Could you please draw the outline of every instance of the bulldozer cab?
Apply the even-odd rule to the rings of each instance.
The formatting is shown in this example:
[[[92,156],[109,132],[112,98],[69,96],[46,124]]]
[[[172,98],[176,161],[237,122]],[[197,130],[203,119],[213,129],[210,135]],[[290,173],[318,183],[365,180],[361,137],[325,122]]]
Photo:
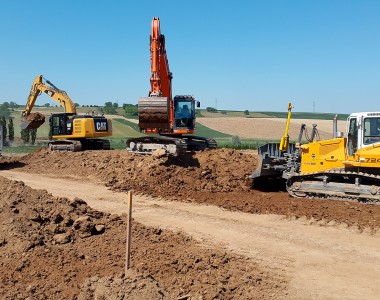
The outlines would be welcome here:
[[[380,143],[380,113],[373,112],[369,113],[357,113],[351,114],[348,120],[348,136],[347,147],[348,155],[350,156],[354,155],[357,150],[368,146],[373,144]]]
[[[174,123],[175,129],[180,128],[185,128],[191,130],[195,128],[195,102],[193,98],[187,99],[189,98],[176,98],[175,96],[174,101],[174,118],[175,122]]]

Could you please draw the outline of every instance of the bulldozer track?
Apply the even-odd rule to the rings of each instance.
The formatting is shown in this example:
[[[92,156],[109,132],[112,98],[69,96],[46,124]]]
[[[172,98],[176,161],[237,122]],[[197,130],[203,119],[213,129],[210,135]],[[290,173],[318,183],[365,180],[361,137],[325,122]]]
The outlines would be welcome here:
[[[335,170],[298,175],[291,175],[287,180],[287,190],[290,195],[297,198],[312,198],[349,201],[359,202],[367,204],[371,204],[380,205],[380,175],[371,174],[362,172],[340,170]]]

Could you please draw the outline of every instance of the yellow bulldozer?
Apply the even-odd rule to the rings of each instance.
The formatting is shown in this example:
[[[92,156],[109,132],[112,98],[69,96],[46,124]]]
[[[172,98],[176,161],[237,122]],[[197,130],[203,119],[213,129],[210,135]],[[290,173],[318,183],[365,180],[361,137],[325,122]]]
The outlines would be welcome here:
[[[326,140],[317,140],[316,127],[315,125],[307,143],[302,144],[302,139],[305,128],[303,123],[296,143],[289,143],[288,132],[292,106],[289,102],[288,111],[288,116],[285,133],[280,143],[269,143],[262,146],[258,149],[259,161],[257,169],[250,177],[258,181],[273,178],[283,178],[286,182],[286,188],[291,196],[302,198],[319,198],[351,200],[369,203],[380,204],[380,112],[369,112],[353,113],[348,117],[346,137],[342,132],[337,132],[337,118],[334,118],[333,129],[333,138]]]

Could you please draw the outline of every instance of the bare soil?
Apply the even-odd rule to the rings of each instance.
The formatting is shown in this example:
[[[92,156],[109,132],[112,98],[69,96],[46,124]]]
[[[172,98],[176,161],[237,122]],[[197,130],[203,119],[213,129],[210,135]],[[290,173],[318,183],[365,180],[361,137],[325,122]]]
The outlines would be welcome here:
[[[243,138],[259,139],[266,140],[279,140],[284,134],[286,123],[286,119],[280,118],[258,118],[236,117],[228,117],[222,115],[218,116],[197,118],[197,122],[214,130]],[[333,126],[332,120],[293,119],[292,119],[290,123],[289,135],[291,140],[297,140],[302,123],[306,125],[306,134],[310,135],[313,125],[317,125],[318,134],[321,139],[328,139],[332,138]],[[338,120],[338,125],[337,130],[344,133],[345,132],[346,120]],[[127,120],[138,124],[138,120],[134,119],[127,119]],[[112,115],[106,117],[112,118]]]
[[[72,201],[62,197],[56,197],[43,190],[33,190],[20,181],[12,181],[0,176],[1,192],[0,212],[2,224],[0,232],[0,249],[1,259],[0,291],[2,299],[168,299],[195,297],[205,299],[222,299],[234,297],[245,299],[273,296],[281,293],[285,286],[281,279],[274,281],[273,275],[260,269],[255,263],[242,256],[230,254],[218,247],[211,249],[201,245],[187,235],[151,227],[147,227],[137,222],[133,223],[132,258],[137,262],[130,271],[124,274],[126,224],[124,215],[102,213],[91,208],[83,200],[76,198]]]
[[[185,159],[132,155],[123,150],[78,152],[74,153],[39,151],[23,157],[0,157],[0,175],[19,181],[13,181],[0,177],[1,190],[0,217],[2,224],[0,240],[1,263],[0,290],[4,299],[79,299],[219,299],[253,299],[258,298],[323,299],[376,299],[380,291],[377,281],[380,276],[380,206],[329,200],[303,200],[290,198],[279,182],[268,182],[258,190],[247,177],[256,168],[257,157],[247,152],[219,149],[198,153]],[[134,192],[134,211],[132,268],[127,274],[123,273],[125,245],[125,193],[128,189]],[[49,191],[33,190],[28,186]]]
[[[197,118],[197,122],[210,128],[218,131],[243,138],[261,139],[268,140],[279,140],[284,134],[286,123],[286,119],[274,118],[256,118],[234,117],[213,118],[209,117],[210,118]],[[333,126],[332,121],[328,120],[293,119],[291,119],[289,134],[291,140],[297,140],[300,130],[301,124],[306,124],[308,133],[310,134],[314,124],[317,124],[317,128],[321,139],[325,139],[332,138]],[[345,132],[345,127],[346,121],[338,121],[338,131]]]
[[[130,154],[125,150],[73,152],[53,152],[42,149],[39,151],[17,159],[16,166],[19,171],[64,177],[99,180],[111,189],[119,191],[125,191],[132,190],[137,193],[181,201],[210,204],[219,206],[229,210],[260,214],[273,213],[298,218],[303,217],[342,223],[362,229],[367,227],[377,231],[380,226],[380,206],[364,205],[358,203],[345,201],[309,200],[291,198],[285,190],[283,182],[269,181],[261,183],[253,188],[254,183],[248,177],[255,169],[257,165],[257,156],[247,152],[228,149],[206,150],[184,158],[144,156]]]

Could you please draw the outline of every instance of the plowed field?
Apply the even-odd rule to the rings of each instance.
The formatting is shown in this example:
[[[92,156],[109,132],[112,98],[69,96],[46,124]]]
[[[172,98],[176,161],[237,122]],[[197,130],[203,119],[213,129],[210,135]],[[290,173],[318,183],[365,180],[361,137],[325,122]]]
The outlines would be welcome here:
[[[267,139],[279,140],[284,134],[286,119],[276,118],[256,118],[234,117],[207,118],[198,118],[196,121],[214,130],[244,138],[260,139],[269,140]],[[291,140],[297,140],[300,130],[301,124],[305,124],[309,135],[310,135],[313,125],[313,124],[317,124],[317,129],[321,139],[328,139],[332,138],[333,126],[333,122],[329,120],[296,119],[292,119],[290,123],[289,135]],[[338,131],[344,132],[345,130],[346,121],[339,120],[338,123]]]

